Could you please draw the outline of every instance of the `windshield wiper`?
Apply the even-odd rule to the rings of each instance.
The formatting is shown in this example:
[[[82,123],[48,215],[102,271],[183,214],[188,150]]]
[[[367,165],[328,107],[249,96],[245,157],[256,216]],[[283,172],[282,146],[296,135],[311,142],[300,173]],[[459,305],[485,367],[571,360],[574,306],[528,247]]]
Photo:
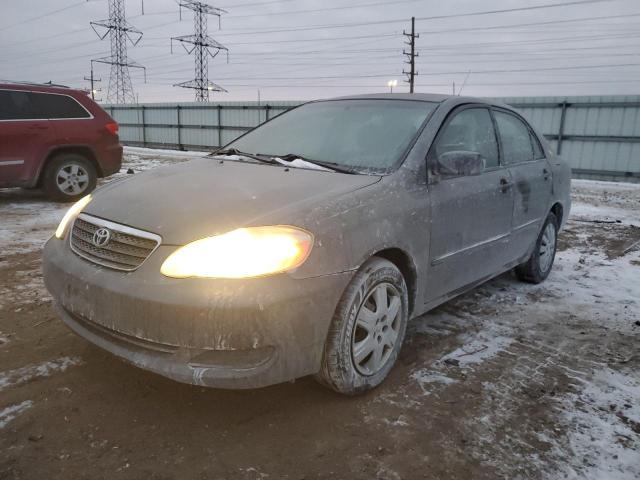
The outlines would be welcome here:
[[[340,173],[355,174],[359,173],[356,169],[350,168],[346,166],[332,162],[327,162],[315,160],[308,159],[303,156],[289,153],[289,154],[276,156],[279,158],[288,162],[291,162],[298,159],[302,160],[311,164],[317,165]]]
[[[238,150],[234,148],[229,148],[215,151],[210,153],[209,156],[237,156],[249,158],[255,160],[266,163],[273,164],[279,163],[269,156],[262,155],[243,152]]]

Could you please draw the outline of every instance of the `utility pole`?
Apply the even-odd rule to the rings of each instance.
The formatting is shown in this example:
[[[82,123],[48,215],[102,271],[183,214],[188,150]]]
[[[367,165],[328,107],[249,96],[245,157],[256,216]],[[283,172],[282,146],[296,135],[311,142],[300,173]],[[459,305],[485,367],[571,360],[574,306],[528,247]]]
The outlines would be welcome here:
[[[410,60],[403,62],[410,65],[408,73],[403,68],[403,74],[407,74],[408,78],[405,82],[409,83],[410,93],[414,93],[415,81],[415,76],[419,74],[415,69],[415,58],[420,55],[415,50],[415,42],[416,38],[419,38],[419,34],[415,34],[415,17],[411,17],[411,32],[409,33],[403,30],[403,35],[409,39],[409,41],[404,43],[410,47],[409,53],[403,49],[403,55],[407,56]]]
[[[171,38],[171,50],[173,54],[173,40],[180,42],[188,54],[194,53],[195,61],[195,79],[177,84],[173,86],[195,89],[195,101],[209,101],[209,92],[227,92],[222,86],[209,81],[208,76],[208,63],[209,57],[214,58],[223,50],[227,52],[228,60],[228,49],[207,34],[207,15],[216,15],[219,21],[222,14],[228,12],[204,3],[193,0],[179,0],[180,11],[184,7],[194,12],[194,34]]]
[[[95,93],[100,90],[95,89],[95,83],[100,82],[101,82],[101,79],[97,79],[94,77],[93,60],[91,62],[91,66],[90,77],[84,77],[84,81],[85,80],[90,82],[91,96],[94,101],[95,101]]]
[[[109,16],[107,20],[98,21],[90,23],[94,31],[102,41],[109,35],[111,51],[110,56],[91,60],[94,62],[107,64],[111,66],[107,98],[108,102],[120,103],[134,102],[135,97],[128,68],[141,68],[145,73],[145,83],[146,81],[146,68],[134,61],[129,61],[127,53],[127,39],[133,46],[137,45],[142,37],[142,33],[126,21],[124,0],[108,0]]]

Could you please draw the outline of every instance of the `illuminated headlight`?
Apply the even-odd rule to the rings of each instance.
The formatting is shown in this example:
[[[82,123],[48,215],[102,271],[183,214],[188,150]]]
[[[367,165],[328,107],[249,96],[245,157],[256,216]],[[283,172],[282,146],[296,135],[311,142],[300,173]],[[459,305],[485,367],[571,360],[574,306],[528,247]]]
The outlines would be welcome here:
[[[259,227],[241,228],[227,233],[198,240],[179,248],[166,259],[161,268],[162,275],[177,278],[197,277],[204,278],[242,278],[264,276],[289,271],[301,265],[307,258],[313,245],[313,236],[308,232],[291,226],[267,226]]]
[[[63,239],[64,237],[69,223],[74,220],[77,216],[89,203],[92,199],[91,195],[87,195],[79,200],[73,205],[69,209],[65,214],[55,232],[55,237],[59,239]]]

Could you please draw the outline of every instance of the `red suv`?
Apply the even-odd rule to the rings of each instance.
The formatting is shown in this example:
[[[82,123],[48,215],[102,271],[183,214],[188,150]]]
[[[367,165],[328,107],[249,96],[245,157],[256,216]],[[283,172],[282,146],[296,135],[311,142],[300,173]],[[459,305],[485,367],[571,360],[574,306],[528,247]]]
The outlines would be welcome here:
[[[12,84],[0,83],[0,187],[42,188],[53,199],[59,201],[73,201],[87,194],[95,188],[98,177],[106,177],[118,171],[121,167],[123,150],[118,137],[118,124],[84,92],[64,87],[23,84]]]

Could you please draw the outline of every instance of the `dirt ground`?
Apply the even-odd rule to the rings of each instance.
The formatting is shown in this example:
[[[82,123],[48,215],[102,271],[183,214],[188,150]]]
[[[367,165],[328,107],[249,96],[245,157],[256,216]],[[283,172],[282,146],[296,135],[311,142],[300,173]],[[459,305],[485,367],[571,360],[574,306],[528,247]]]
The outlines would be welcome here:
[[[71,333],[54,314],[40,274],[40,249],[63,214],[65,208],[49,203],[36,192],[10,190],[0,191],[0,479],[372,479],[556,479],[640,479],[640,243],[640,192],[640,185],[574,181],[574,212],[562,236],[554,270],[547,281],[537,286],[520,283],[508,273],[413,321],[397,365],[381,388],[359,398],[347,398],[328,391],[309,379],[253,391],[225,391],[182,385],[128,365]],[[126,168],[140,170],[185,159],[168,153],[127,149]]]

